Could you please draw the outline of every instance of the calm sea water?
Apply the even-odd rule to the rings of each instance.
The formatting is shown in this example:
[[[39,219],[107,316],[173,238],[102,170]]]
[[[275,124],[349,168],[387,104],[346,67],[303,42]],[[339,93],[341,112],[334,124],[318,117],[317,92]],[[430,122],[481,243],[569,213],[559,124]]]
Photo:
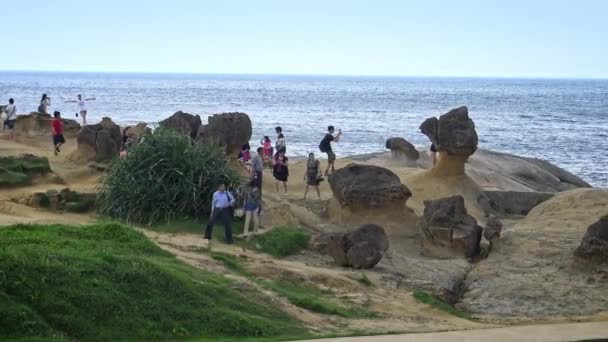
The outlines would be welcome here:
[[[477,127],[481,148],[546,159],[580,176],[596,186],[608,187],[608,80],[568,80],[368,77],[216,75],[148,74],[0,72],[0,100],[3,104],[10,97],[15,97],[20,113],[35,111],[42,93],[47,93],[53,100],[51,110],[59,110],[68,118],[76,112],[76,104],[63,104],[80,93],[87,97],[96,97],[97,101],[89,103],[90,121],[94,122],[104,116],[111,116],[117,123],[157,122],[179,110],[206,116],[216,112],[239,111],[248,113],[253,121],[255,142],[264,135],[274,136],[274,126],[281,125],[286,133],[289,154],[303,155],[316,150],[327,126],[331,124],[343,130],[344,137],[335,148],[338,156],[383,151],[386,137],[400,136],[419,146],[428,146],[427,138],[419,133],[418,126],[427,117],[442,114],[457,106],[466,105]]]

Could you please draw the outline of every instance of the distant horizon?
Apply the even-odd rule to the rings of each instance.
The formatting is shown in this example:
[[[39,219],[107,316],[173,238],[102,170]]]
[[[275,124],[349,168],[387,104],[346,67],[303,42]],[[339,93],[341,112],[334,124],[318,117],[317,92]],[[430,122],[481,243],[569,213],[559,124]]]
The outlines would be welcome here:
[[[541,75],[446,75],[432,75],[416,74],[402,75],[396,74],[392,75],[386,74],[339,74],[305,73],[268,73],[246,72],[203,72],[163,71],[149,71],[101,70],[37,70],[33,69],[13,70],[4,70],[0,69],[0,73],[61,73],[84,74],[131,74],[135,75],[139,74],[143,75],[147,74],[162,75],[198,75],[221,76],[281,76],[304,77],[337,77],[364,78],[368,77],[387,78],[424,78],[469,79],[505,79],[538,80],[581,80],[608,81],[608,77],[572,77]]]

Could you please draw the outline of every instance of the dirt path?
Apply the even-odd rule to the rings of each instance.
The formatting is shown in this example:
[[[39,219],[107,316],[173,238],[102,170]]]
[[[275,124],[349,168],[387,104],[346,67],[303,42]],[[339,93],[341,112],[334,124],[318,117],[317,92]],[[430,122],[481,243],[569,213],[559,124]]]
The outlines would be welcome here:
[[[380,342],[406,342],[411,341],[422,342],[429,341],[438,342],[445,341],[454,342],[465,341],[469,342],[486,341],[498,342],[505,341],[533,342],[540,341],[544,342],[561,341],[580,341],[603,340],[608,339],[608,322],[587,322],[583,323],[552,324],[524,326],[516,326],[473,330],[427,333],[422,333],[376,336],[307,340],[311,342],[317,341],[322,342],[365,342],[369,341]]]

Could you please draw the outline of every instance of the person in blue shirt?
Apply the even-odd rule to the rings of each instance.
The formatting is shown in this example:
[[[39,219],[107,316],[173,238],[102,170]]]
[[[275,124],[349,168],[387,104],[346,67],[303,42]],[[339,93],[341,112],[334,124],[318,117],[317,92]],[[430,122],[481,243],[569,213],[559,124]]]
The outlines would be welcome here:
[[[211,214],[203,237],[210,242],[212,235],[213,226],[219,219],[223,222],[225,229],[225,241],[228,245],[233,243],[232,232],[232,228],[233,208],[235,201],[234,196],[226,188],[226,184],[220,184],[217,191],[213,193],[212,201]]]

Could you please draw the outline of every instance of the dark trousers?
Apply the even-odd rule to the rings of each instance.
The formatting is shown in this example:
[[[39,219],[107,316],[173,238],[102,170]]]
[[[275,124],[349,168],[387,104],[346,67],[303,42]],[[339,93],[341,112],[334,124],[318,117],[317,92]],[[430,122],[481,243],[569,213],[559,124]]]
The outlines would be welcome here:
[[[206,239],[211,239],[213,227],[218,220],[220,220],[223,222],[225,229],[225,240],[228,244],[233,242],[232,235],[232,210],[229,208],[215,208],[206,227],[204,237]]]
[[[256,171],[256,184],[258,188],[260,196],[261,199],[262,193],[263,176],[263,172],[261,171]],[[261,202],[260,204],[257,210],[258,210],[258,214],[260,214],[262,210],[262,207]]]

